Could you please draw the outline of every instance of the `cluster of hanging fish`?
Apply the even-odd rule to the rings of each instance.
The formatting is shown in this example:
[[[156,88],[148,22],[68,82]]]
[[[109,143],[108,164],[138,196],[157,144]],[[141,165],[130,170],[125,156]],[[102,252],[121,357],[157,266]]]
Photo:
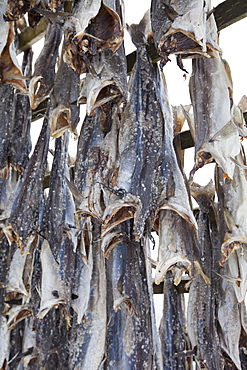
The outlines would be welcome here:
[[[152,0],[151,13],[146,13],[140,24],[128,27],[137,51],[136,62],[127,83],[127,69],[123,43],[124,13],[122,0],[79,0],[74,2],[71,13],[65,12],[63,1],[3,1],[0,5],[0,109],[1,115],[0,138],[0,228],[0,369],[192,369],[194,360],[198,369],[247,369],[247,325],[244,301],[247,285],[247,219],[245,215],[247,204],[246,161],[240,138],[247,134],[243,119],[244,99],[238,107],[232,101],[232,84],[229,67],[222,57],[217,41],[217,30],[209,1]],[[182,58],[192,58],[192,73],[190,84],[192,107],[170,107],[166,83],[162,69],[169,60],[169,54],[176,54],[179,67],[183,69]],[[26,11],[30,25],[34,27],[44,15],[49,19],[44,45],[32,69],[32,49],[24,52],[22,69],[18,64],[15,54],[15,33]],[[183,172],[183,153],[177,135],[186,119],[195,143],[195,164],[188,183]],[[32,154],[30,132],[32,113],[44,99],[48,102],[42,129]],[[156,328],[153,298],[152,265],[155,269],[155,284],[164,283],[164,304],[159,333]],[[216,181],[202,187],[192,181],[196,170],[211,162],[216,162]],[[86,113],[78,139],[76,160],[72,165],[68,152],[70,132],[75,133],[80,119],[80,104],[86,104]],[[152,37],[161,57],[160,65],[152,63],[146,51],[148,40]],[[159,235],[158,261],[151,261],[150,251],[153,230]],[[185,281],[190,290],[187,316],[185,320],[184,297],[177,289]],[[47,158],[51,136],[56,139],[51,172],[47,173]],[[200,206],[195,218],[191,207],[190,193]],[[44,191],[44,180],[49,175],[49,190]]]

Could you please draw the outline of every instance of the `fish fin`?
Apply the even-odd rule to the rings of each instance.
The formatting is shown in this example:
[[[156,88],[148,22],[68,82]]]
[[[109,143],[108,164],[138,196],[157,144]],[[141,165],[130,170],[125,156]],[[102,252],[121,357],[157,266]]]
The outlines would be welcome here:
[[[139,24],[131,24],[130,27],[127,23],[126,25],[127,29],[130,34],[132,41],[133,42],[135,46],[146,44],[147,40],[147,37],[150,32],[151,27],[150,14],[150,10],[148,10],[144,15]]]

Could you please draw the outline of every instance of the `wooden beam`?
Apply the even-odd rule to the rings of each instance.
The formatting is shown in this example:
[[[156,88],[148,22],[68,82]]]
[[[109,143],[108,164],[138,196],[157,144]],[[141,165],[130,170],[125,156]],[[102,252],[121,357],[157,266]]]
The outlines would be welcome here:
[[[28,49],[29,48],[38,41],[45,35],[45,31],[48,25],[48,20],[44,17],[43,17],[35,28],[28,27],[23,30],[19,35],[18,46],[18,53],[19,53]]]
[[[226,0],[218,5],[215,9],[215,10],[214,14],[217,26],[219,31],[246,17],[247,17],[247,1],[245,0]]]

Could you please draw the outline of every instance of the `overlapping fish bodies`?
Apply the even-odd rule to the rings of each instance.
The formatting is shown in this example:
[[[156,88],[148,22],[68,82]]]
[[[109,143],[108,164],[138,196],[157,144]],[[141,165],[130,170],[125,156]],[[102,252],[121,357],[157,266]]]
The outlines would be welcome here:
[[[191,284],[190,288],[187,314],[188,316],[188,333],[193,348],[196,349],[195,358],[200,369],[224,369],[224,362],[221,353],[220,342],[218,330],[216,323],[217,301],[217,293],[219,285],[218,283],[219,279],[217,273],[220,268],[218,262],[217,253],[220,253],[217,249],[218,245],[215,246],[212,237],[211,223],[209,214],[211,205],[215,192],[214,184],[211,181],[208,185],[203,187],[193,183],[191,187],[191,193],[198,203],[200,211],[198,218],[200,257],[201,265],[203,270],[210,280],[212,284],[208,285],[198,273]]]
[[[35,63],[33,76],[30,82],[29,91],[30,103],[33,110],[48,96],[52,89],[54,84],[55,74],[55,65],[57,60],[58,54],[58,49],[61,41],[62,35],[62,26],[55,22],[49,25],[47,29],[45,41],[44,46],[40,54]]]
[[[216,59],[210,58],[198,58],[193,60],[192,65],[192,75],[190,81],[190,93],[193,106],[195,125],[195,144],[196,162],[191,175],[193,175],[196,169],[200,168],[205,164],[214,161],[222,168],[224,173],[232,180],[233,176],[235,165],[231,158],[235,158],[240,152],[239,131],[233,120],[231,112],[231,106],[232,102],[231,95],[232,88],[229,73],[226,68],[226,64],[219,55]]]
[[[146,14],[140,25],[131,25],[132,38],[137,47],[137,60],[131,76],[129,89],[130,93],[129,100],[122,115],[121,124],[119,132],[119,169],[115,189],[122,192],[112,194],[104,215],[103,235],[106,235],[112,228],[126,219],[134,217],[135,230],[136,236],[140,238],[143,234],[145,223],[150,213],[152,201],[152,194],[156,172],[159,163],[163,131],[163,119],[160,109],[155,90],[153,66],[147,54],[145,42],[146,42],[145,32],[149,27]]]
[[[68,41],[64,58],[65,62],[79,75],[87,70],[88,61],[90,62],[92,56],[101,51],[108,48],[114,52],[121,45],[123,38],[123,29],[120,18],[122,11],[119,0],[102,0],[92,1],[82,0],[77,3],[73,11],[73,16],[69,18],[65,25],[65,32],[69,41]]]
[[[232,181],[224,177],[224,173],[220,168],[216,168],[216,177],[217,191],[219,202],[220,221],[219,226],[221,238],[221,247],[222,257],[220,261],[221,266],[227,264],[230,272],[229,279],[233,284],[236,295],[239,302],[243,301],[245,297],[247,288],[246,263],[247,263],[246,246],[247,242],[246,227],[246,219],[245,214],[247,194],[246,181],[246,162],[244,149],[242,146],[241,152],[236,158],[238,164],[234,163],[235,167]]]
[[[87,114],[91,116],[97,107],[103,106],[103,108],[107,108],[107,102],[120,103],[127,99],[127,67],[123,44],[114,52],[108,49],[94,56],[91,67],[93,70],[89,69],[82,87],[78,103],[82,103],[87,102]]]
[[[217,28],[212,14],[208,18],[208,13],[211,9],[211,2],[207,0],[179,1],[170,0],[170,1],[153,0],[151,7],[151,19],[154,38],[158,51],[162,58],[162,65],[165,65],[169,59],[169,54],[177,54],[179,57],[179,63],[182,69],[181,58],[194,58],[198,56],[205,56],[214,55],[215,51],[219,51],[220,49],[217,43]]]
[[[126,233],[126,239],[117,244],[112,251],[107,262],[107,276],[108,286],[107,290],[108,324],[106,355],[106,368],[113,369],[119,368],[130,369],[161,369],[160,356],[159,349],[157,343],[157,336],[152,307],[152,298],[149,291],[147,282],[150,278],[146,265],[147,258],[143,238],[140,242],[136,242],[133,233],[133,220],[128,220],[118,226],[118,233]],[[142,283],[145,279],[147,285]]]
[[[68,150],[68,133],[63,137],[56,139],[56,144],[53,163],[50,178],[50,186],[49,195],[46,204],[45,214],[43,222],[42,232],[44,239],[41,250],[42,276],[41,299],[41,305],[38,317],[43,318],[52,307],[61,305],[62,309],[69,326],[69,304],[71,297],[75,263],[76,233],[76,229],[74,219],[74,202],[66,181],[67,172]]]
[[[63,58],[63,54],[64,48],[63,49],[61,57],[57,72],[55,78],[53,90],[51,94],[52,104],[53,102],[53,108],[51,120],[51,137],[58,137],[62,135],[68,129],[75,132],[79,119],[80,109],[77,104],[77,100],[79,95],[79,78],[73,70],[64,62]]]
[[[161,320],[159,331],[160,336],[164,370],[182,369],[189,369],[186,357],[181,356],[184,351],[189,350],[189,341],[184,329],[185,327],[185,319],[183,309],[184,305],[182,301],[183,300],[183,296],[177,292],[176,288],[174,285],[172,273],[168,271],[164,279],[164,295],[163,314]]]

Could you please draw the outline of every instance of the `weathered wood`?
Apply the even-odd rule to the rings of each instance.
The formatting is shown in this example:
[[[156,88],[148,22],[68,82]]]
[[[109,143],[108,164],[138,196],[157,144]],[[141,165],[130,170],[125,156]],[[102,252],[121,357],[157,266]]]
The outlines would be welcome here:
[[[245,0],[226,0],[218,5],[215,9],[214,13],[217,26],[219,31],[244,18],[247,16],[247,1]]]
[[[19,35],[18,46],[18,53],[19,53],[28,49],[29,48],[38,41],[45,35],[45,31],[48,25],[48,21],[47,19],[43,17],[35,28],[28,27],[23,30]]]

